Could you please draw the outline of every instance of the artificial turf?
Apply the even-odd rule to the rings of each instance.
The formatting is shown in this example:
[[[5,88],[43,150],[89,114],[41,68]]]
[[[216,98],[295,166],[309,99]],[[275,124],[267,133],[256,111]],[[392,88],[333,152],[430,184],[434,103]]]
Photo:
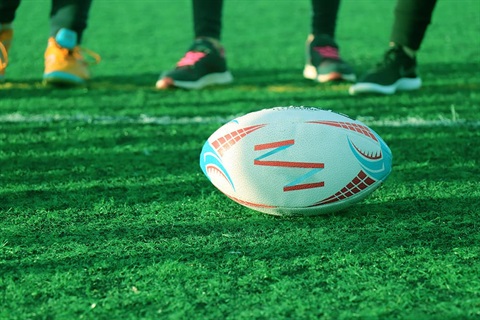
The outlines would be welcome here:
[[[310,8],[309,1],[225,1],[224,38],[229,65],[236,81],[230,86],[199,91],[156,91],[153,87],[160,70],[173,67],[191,41],[190,1],[94,1],[84,46],[99,52],[104,60],[93,69],[94,78],[87,87],[72,89],[45,88],[40,82],[48,24],[49,1],[23,1],[17,16],[6,84],[0,85],[0,319],[473,319],[480,318],[480,131],[480,6],[477,1],[440,1],[418,59],[424,84],[421,91],[390,96],[347,96],[348,84],[319,85],[302,79],[304,41],[309,30]],[[229,200],[211,185],[197,165],[202,143],[223,123],[239,115],[264,108],[301,104],[334,110],[362,120],[382,136],[394,154],[393,172],[384,185],[362,202],[343,211],[316,217],[273,217],[247,209]],[[360,75],[374,65],[386,49],[395,1],[343,1],[336,35],[344,58],[353,64]]]

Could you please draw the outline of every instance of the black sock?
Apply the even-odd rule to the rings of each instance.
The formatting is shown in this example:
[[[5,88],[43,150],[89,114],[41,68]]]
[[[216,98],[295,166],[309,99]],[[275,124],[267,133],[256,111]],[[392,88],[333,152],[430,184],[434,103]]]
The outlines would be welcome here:
[[[194,33],[196,38],[201,37],[208,37],[220,40],[221,35],[222,21],[222,16],[223,0],[193,0]]]
[[[326,35],[334,39],[335,35],[336,24],[338,11],[339,10],[340,0],[311,0],[312,8],[312,22],[311,26],[313,35],[316,36],[322,35]]]

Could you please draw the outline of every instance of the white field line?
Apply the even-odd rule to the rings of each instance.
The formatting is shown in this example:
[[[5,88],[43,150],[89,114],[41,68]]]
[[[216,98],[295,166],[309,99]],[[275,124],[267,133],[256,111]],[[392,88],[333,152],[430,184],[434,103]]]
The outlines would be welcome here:
[[[53,114],[25,115],[17,113],[0,115],[0,123],[39,123],[64,122],[100,124],[146,124],[169,125],[209,124],[210,123],[224,123],[234,118],[236,116],[228,117],[213,116],[211,117],[202,117],[198,116],[194,117],[189,117],[151,116],[143,114],[136,117],[132,116],[102,115],[88,115],[84,114],[68,115]]]
[[[13,123],[35,123],[42,124],[56,122],[87,123],[90,124],[143,124],[166,125],[181,125],[204,124],[223,124],[239,116],[235,115],[223,117],[219,116],[201,117],[202,116],[188,117],[152,116],[143,114],[138,116],[94,115],[79,114],[75,115],[46,114],[30,115],[24,115],[20,113],[12,113],[0,115],[0,124]],[[396,119],[376,119],[372,117],[358,117],[358,119],[367,125],[379,127],[457,127],[464,126],[477,128],[480,127],[480,120],[450,119],[445,118],[433,119],[425,119],[417,117],[412,117]]]

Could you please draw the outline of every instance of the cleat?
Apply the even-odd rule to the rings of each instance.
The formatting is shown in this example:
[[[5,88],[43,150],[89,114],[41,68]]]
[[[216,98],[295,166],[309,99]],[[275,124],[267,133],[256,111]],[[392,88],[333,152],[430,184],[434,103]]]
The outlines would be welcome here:
[[[306,42],[306,62],[303,73],[303,76],[308,79],[323,83],[335,81],[355,81],[356,77],[351,66],[340,58],[337,44],[328,36],[313,37],[313,35],[309,35]]]
[[[365,75],[355,84],[349,88],[349,93],[353,95],[365,93],[371,93],[388,95],[393,94],[398,91],[407,91],[416,90],[421,87],[421,81],[416,72],[416,59],[407,55],[401,46],[395,45],[384,54],[384,60],[376,66],[376,68]]]
[[[2,26],[0,24],[0,83],[5,81],[5,71],[8,64],[8,52],[11,45],[11,42],[13,38],[13,29],[10,28],[2,29]]]
[[[92,64],[97,64],[101,60],[99,55],[87,49],[80,48],[77,43],[77,34],[73,31],[66,29],[60,29],[56,36],[49,38],[47,48],[45,52],[45,70],[43,76],[44,83],[62,86],[67,86],[84,85],[90,78],[90,73],[88,67]],[[87,61],[82,53],[85,53],[94,60],[93,62]]]
[[[208,86],[229,84],[233,81],[233,77],[227,69],[226,61],[223,48],[217,48],[211,41],[201,38],[196,40],[182,59],[177,64],[175,69],[162,73],[159,79],[156,83],[156,88],[162,90],[170,88],[201,89]]]

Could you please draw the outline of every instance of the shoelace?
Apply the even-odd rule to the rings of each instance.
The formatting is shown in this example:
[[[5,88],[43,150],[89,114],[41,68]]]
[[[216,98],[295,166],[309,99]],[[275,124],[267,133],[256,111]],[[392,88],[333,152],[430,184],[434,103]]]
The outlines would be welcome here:
[[[93,59],[94,60],[86,60],[86,63],[89,65],[95,65],[99,63],[100,63],[101,59],[100,55],[92,50],[80,47],[76,47],[78,48],[74,49],[74,54],[78,54],[80,56],[86,56]],[[84,55],[81,54],[84,53]]]
[[[99,54],[89,49],[84,48],[79,46],[77,46],[72,50],[67,49],[59,46],[57,44],[57,46],[63,53],[66,58],[69,54],[70,55],[77,59],[82,60],[88,65],[94,65],[98,64],[101,60],[101,58]],[[87,57],[87,59],[84,58]]]
[[[399,54],[400,54],[403,49],[402,48],[398,46],[395,46],[391,48],[386,52],[385,52],[383,61],[377,64],[377,68],[385,67],[395,63]]]
[[[339,59],[339,53],[337,48],[330,46],[323,46],[319,47],[314,47],[313,49],[320,55],[325,58],[338,59]]]
[[[189,66],[193,65],[199,60],[206,56],[206,54],[205,52],[193,51],[188,51],[185,55],[177,64],[178,67]]]
[[[0,42],[0,50],[1,54],[0,59],[0,68],[5,69],[8,63],[8,54],[6,49],[2,42]]]

